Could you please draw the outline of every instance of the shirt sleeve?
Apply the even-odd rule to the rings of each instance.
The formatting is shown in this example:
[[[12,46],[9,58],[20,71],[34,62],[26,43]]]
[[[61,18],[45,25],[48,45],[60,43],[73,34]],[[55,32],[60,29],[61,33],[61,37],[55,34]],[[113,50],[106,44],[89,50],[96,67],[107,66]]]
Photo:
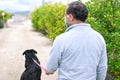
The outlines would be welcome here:
[[[107,56],[106,49],[106,45],[104,45],[103,49],[99,63],[98,67],[97,68],[97,79],[95,80],[105,80],[106,75],[107,71]]]
[[[53,73],[56,71],[59,66],[61,59],[61,50],[62,46],[61,48],[62,44],[60,40],[60,38],[56,38],[54,41],[52,49],[48,57],[48,60],[46,65],[46,69],[48,72]]]

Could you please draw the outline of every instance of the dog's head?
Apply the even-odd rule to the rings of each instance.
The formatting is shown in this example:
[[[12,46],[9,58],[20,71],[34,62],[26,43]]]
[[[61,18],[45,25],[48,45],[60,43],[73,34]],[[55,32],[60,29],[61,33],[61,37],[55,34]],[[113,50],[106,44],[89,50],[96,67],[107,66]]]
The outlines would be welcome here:
[[[33,49],[28,49],[30,50],[25,50],[23,53],[24,56],[26,53],[33,53],[38,54],[36,53],[38,52]]]
[[[33,63],[33,59],[37,61],[39,63],[40,63],[36,55],[37,53],[38,52],[33,49],[29,49],[31,50],[26,50],[23,52],[23,56],[24,54],[25,56],[26,61],[25,66],[28,66],[26,65],[31,63],[32,64]]]
[[[33,49],[29,49],[31,50],[27,50],[23,52],[23,55],[25,55],[25,58],[27,59],[31,59],[34,58],[32,59],[37,58],[35,54],[38,54],[36,53],[38,52]]]

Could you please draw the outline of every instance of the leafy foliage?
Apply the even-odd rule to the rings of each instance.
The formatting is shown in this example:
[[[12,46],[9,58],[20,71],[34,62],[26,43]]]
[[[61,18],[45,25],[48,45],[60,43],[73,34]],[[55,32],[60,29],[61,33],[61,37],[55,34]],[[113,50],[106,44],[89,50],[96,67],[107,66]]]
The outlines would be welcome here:
[[[52,39],[53,39],[57,36],[55,35],[58,35],[64,31],[65,30],[64,19],[64,14],[65,6],[61,4],[57,4],[51,5],[48,4],[35,10],[32,14],[32,21],[34,28],[40,31],[45,34],[47,34],[48,37]]]
[[[11,17],[11,14],[3,11],[1,11],[0,12],[0,27],[3,27],[2,24],[3,26],[3,22],[5,22]],[[5,13],[4,17],[4,21],[3,20],[2,12],[3,13],[4,12]]]
[[[117,0],[96,0],[98,1],[94,0],[90,0],[93,2],[90,2],[86,3],[88,7],[90,15],[89,13],[89,16],[88,21],[92,26],[92,27],[98,31],[103,35],[105,39],[107,44],[108,56],[108,73],[109,73],[116,77],[116,79],[114,80],[120,80],[120,75],[119,77],[120,73],[120,2]]]
[[[2,13],[4,12],[5,13],[4,18],[5,23],[11,16],[11,14],[3,11],[0,11],[0,21],[3,21],[3,18]]]

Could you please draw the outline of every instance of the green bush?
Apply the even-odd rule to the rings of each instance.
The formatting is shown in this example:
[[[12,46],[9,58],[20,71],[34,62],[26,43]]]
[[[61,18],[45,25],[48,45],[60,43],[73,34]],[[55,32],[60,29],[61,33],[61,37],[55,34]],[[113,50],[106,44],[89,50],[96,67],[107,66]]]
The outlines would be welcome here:
[[[4,23],[6,23],[6,22],[11,16],[11,14],[3,11],[0,11],[0,27],[3,27]],[[3,19],[2,13],[4,12],[5,13],[4,18],[4,22]]]
[[[114,80],[120,80],[120,2],[117,0],[99,0],[95,1],[97,0],[92,0],[92,2],[90,2],[86,3],[88,7],[90,13],[89,16],[88,21],[92,26],[92,27],[98,31],[103,35],[105,39],[107,44],[108,62],[108,73],[111,74],[116,77]]]
[[[45,34],[47,34],[48,37],[52,39],[53,39],[57,36],[55,35],[58,35],[64,31],[65,31],[64,18],[64,16],[65,6],[61,4],[57,4],[51,5],[47,4],[47,5],[41,7],[35,10],[32,14],[32,20],[33,26],[36,30],[40,31]]]
[[[87,23],[90,23],[92,27],[103,35],[105,39],[107,45],[108,63],[108,74],[112,75],[114,78],[114,80],[120,80],[120,2],[117,0],[91,0],[91,2],[87,2],[86,4],[89,10],[89,16],[87,20]],[[33,27],[38,30],[47,33],[48,38],[54,39],[56,36],[65,31],[66,28],[64,24],[64,16],[65,6],[60,4],[56,4],[54,5],[46,5],[35,10],[32,15],[32,19]]]

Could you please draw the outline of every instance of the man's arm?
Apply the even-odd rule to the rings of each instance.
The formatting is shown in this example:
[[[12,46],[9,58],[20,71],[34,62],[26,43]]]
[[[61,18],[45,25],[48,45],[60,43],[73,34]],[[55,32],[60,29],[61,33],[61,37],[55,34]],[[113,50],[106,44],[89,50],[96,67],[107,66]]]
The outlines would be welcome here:
[[[48,60],[46,66],[45,70],[46,68],[46,75],[52,74],[56,71],[59,66],[59,65],[61,58],[61,50],[62,46],[61,48],[62,44],[60,38],[56,38],[54,41],[52,49],[49,55]]]
[[[97,79],[95,80],[105,80],[106,75],[107,71],[107,59],[106,46],[103,47],[103,53],[102,51],[101,58],[99,64],[97,68]]]

